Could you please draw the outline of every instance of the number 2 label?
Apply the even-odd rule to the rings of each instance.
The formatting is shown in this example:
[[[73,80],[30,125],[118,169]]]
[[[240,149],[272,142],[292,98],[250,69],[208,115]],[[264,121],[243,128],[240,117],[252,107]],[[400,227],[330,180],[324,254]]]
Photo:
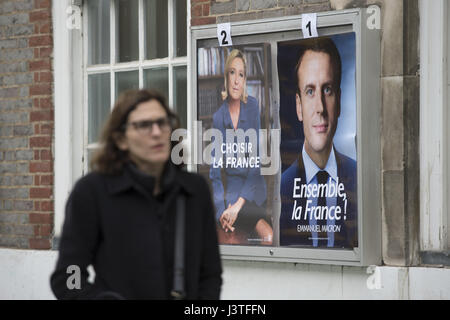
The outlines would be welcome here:
[[[230,23],[223,23],[217,25],[217,35],[220,47],[221,46],[230,46],[232,45],[231,34],[231,27]]]
[[[227,34],[225,30],[222,30],[221,32],[222,40],[221,45],[228,45],[228,41],[226,40],[227,36]]]
[[[304,38],[307,38],[318,37],[317,26],[317,16],[316,12],[311,14],[302,14],[302,30]]]

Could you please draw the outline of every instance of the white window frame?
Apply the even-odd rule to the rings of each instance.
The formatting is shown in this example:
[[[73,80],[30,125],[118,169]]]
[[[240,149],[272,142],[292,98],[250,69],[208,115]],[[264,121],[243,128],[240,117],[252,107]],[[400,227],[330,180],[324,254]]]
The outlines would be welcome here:
[[[448,176],[450,169],[450,130],[448,126],[450,119],[450,101],[448,93],[450,92],[450,66],[448,62],[450,49],[448,17],[450,19],[450,6],[448,0],[437,0],[433,1],[419,0],[420,22],[420,155],[420,250],[425,251],[443,252],[450,249],[448,228],[449,218],[450,180]]]
[[[64,207],[64,203],[67,197],[71,182],[71,150],[69,142],[71,135],[71,129],[70,112],[71,108],[70,89],[70,66],[69,62],[70,52],[70,32],[65,25],[67,16],[65,11],[69,4],[68,0],[52,1],[52,9],[54,49],[54,113],[55,117],[54,168],[54,194],[55,198],[54,203],[54,231],[55,235],[59,235],[61,231],[62,221],[61,222],[62,215],[60,213]]]
[[[450,112],[448,111],[450,107],[450,39],[449,41],[450,33],[450,22],[448,21],[450,18],[450,1],[447,0],[446,5],[447,3],[447,15],[444,20],[447,22],[447,29],[446,27],[447,35],[444,34],[444,38],[447,42],[447,50],[446,59],[447,67],[446,72],[447,72],[446,76],[447,82],[446,91],[447,109],[447,124],[450,123]],[[446,250],[449,251],[450,249],[450,213],[449,206],[447,206],[447,219],[445,223],[446,228],[447,246]],[[446,131],[447,145],[446,143],[447,149],[447,175],[450,171],[450,130],[446,125],[447,133]],[[450,190],[450,179],[447,178],[447,196]],[[445,198],[448,199],[448,196]]]
[[[179,66],[186,66],[188,76],[190,73],[190,23],[190,13],[191,1],[187,0],[186,32],[187,36],[187,57],[173,57],[174,39],[173,25],[174,11],[173,0],[169,0],[168,7],[169,41],[169,57],[150,61],[144,59],[145,55],[142,45],[139,49],[139,61],[123,63],[115,63],[114,50],[112,50],[110,64],[101,66],[86,67],[85,63],[87,59],[86,47],[87,41],[87,19],[82,18],[81,29],[69,29],[66,24],[70,14],[65,11],[71,6],[77,6],[82,12],[85,7],[82,0],[60,0],[52,2],[52,11],[54,43],[54,104],[55,108],[54,179],[54,235],[57,240],[61,234],[65,213],[65,205],[74,184],[87,170],[87,147],[95,147],[95,144],[88,145],[87,126],[87,74],[107,71],[111,73],[111,104],[115,101],[114,92],[115,83],[114,75],[115,71],[139,70],[139,87],[143,88],[143,70],[150,67],[163,66],[168,68],[169,91],[168,104],[173,106],[173,89],[174,85],[173,68]],[[139,10],[139,39],[141,44],[144,36],[143,28],[144,20],[143,10]],[[187,110],[191,109],[189,95],[191,90],[190,77],[187,77]],[[111,31],[111,48],[115,48],[115,23]],[[143,0],[139,0],[139,9],[143,8]],[[115,14],[111,14],[111,19],[115,19]],[[187,121],[191,121],[188,112]]]
[[[173,105],[174,81],[173,72],[175,67],[188,65],[188,57],[174,57],[174,33],[173,26],[175,10],[174,0],[168,0],[168,57],[149,60],[145,60],[145,49],[143,45],[145,38],[144,0],[138,0],[139,28],[139,56],[137,61],[127,62],[117,62],[116,59],[116,29],[117,25],[116,20],[116,0],[110,0],[110,64],[88,66],[84,64],[84,92],[87,92],[84,96],[84,132],[83,136],[84,142],[84,155],[83,172],[86,173],[89,167],[87,150],[93,150],[98,147],[98,143],[88,143],[88,76],[92,74],[105,73],[110,73],[111,103],[111,110],[116,99],[115,90],[115,76],[116,72],[131,71],[138,71],[139,77],[139,88],[144,88],[144,70],[152,68],[157,68],[162,67],[168,69],[168,102],[171,109]],[[83,37],[84,53],[84,61],[88,61],[88,45],[89,41],[87,32],[85,32]],[[83,29],[87,30],[88,19],[86,14],[83,20]],[[83,12],[87,12],[87,4],[85,0]],[[190,7],[190,3],[187,3],[187,11]]]
[[[82,134],[73,134],[82,132],[82,112],[76,112],[82,104],[82,85],[81,30],[69,29],[66,23],[72,13],[66,13],[67,9],[72,5],[79,7],[81,0],[62,0],[60,1],[52,1],[52,10],[54,49],[53,69],[54,73],[54,112],[55,116],[54,163],[54,235],[57,239],[61,233],[64,217],[65,204],[67,200],[74,182],[76,178],[81,176],[82,172],[81,168]]]

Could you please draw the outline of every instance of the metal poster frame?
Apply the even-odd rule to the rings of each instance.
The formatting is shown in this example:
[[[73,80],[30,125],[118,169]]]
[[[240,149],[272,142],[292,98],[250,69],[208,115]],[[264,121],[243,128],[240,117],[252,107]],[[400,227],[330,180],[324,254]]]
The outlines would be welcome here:
[[[356,42],[356,130],[357,169],[358,247],[351,249],[315,248],[268,246],[220,245],[220,250],[223,258],[235,260],[291,262],[360,266],[381,264],[381,167],[380,126],[381,101],[380,84],[380,32],[376,29],[369,29],[367,22],[368,15],[365,9],[351,9],[339,11],[317,13],[317,29],[320,36],[339,34],[349,32],[355,32]],[[254,44],[260,39],[266,41],[280,41],[302,39],[302,15],[237,22],[231,23],[231,31],[234,44],[239,44],[239,39],[247,39]],[[191,106],[188,112],[188,132],[197,132],[194,123],[197,118],[197,52],[198,44],[213,41],[217,44],[217,25],[212,25],[191,27],[191,53],[190,57],[191,77]],[[278,84],[273,82],[272,103],[279,103]],[[196,141],[192,138],[191,149],[194,154],[198,148]],[[276,47],[272,46],[272,59],[276,59]],[[196,171],[196,166],[190,163],[189,170]],[[276,63],[272,63],[272,72],[276,72]],[[274,227],[274,238],[277,236]]]

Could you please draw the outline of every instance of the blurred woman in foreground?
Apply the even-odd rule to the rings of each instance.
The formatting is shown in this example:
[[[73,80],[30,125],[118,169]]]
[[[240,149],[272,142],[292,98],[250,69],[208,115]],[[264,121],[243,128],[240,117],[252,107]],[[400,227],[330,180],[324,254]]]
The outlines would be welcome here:
[[[105,126],[101,139],[101,148],[92,162],[93,171],[80,179],[75,185],[67,203],[65,220],[59,250],[59,256],[55,270],[51,277],[51,287],[57,299],[169,299],[173,297],[176,224],[177,199],[183,196],[185,209],[184,244],[183,298],[192,299],[219,299],[222,271],[214,220],[214,211],[207,183],[199,175],[183,171],[171,162],[171,132],[177,127],[177,119],[166,103],[165,98],[155,91],[147,90],[131,90],[120,96]],[[95,271],[95,282],[89,284],[87,268],[91,264]],[[82,272],[77,288],[72,272],[78,268]]]

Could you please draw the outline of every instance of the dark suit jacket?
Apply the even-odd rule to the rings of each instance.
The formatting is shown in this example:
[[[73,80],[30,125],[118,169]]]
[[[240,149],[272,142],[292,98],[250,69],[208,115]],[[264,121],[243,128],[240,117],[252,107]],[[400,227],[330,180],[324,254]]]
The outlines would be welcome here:
[[[293,220],[292,215],[295,199],[297,202],[297,207],[301,205],[303,214],[306,207],[306,198],[293,198],[294,178],[301,178],[301,184],[305,184],[306,178],[302,155],[300,154],[297,160],[282,174],[280,196],[281,194],[280,237],[280,246],[296,245],[303,246],[312,246],[311,232],[297,232],[297,225],[309,225],[309,220]],[[346,219],[336,220],[336,226],[341,226],[340,232],[335,232],[334,248],[352,248],[358,246],[357,239],[357,187],[356,182],[357,178],[356,163],[354,160],[338,152],[334,147],[335,152],[339,182],[344,184],[344,188],[347,198],[347,204]],[[337,196],[337,201],[336,205],[344,208],[343,198]]]
[[[154,179],[147,175],[141,175],[129,165],[120,175],[106,175],[94,172],[82,177],[76,184],[67,203],[66,214],[59,250],[59,256],[55,270],[51,277],[51,287],[57,299],[96,299],[121,297],[127,299],[168,299],[172,288],[173,276],[176,200],[177,194],[184,193],[186,197],[185,242],[185,291],[188,299],[219,299],[222,271],[215,225],[212,198],[206,181],[199,175],[182,171],[172,166],[166,166],[161,193],[157,197],[153,196]],[[81,270],[81,288],[69,290],[66,283],[71,274],[66,273],[69,265],[77,265]],[[93,284],[88,283],[86,267],[91,264],[95,268],[96,278]]]

